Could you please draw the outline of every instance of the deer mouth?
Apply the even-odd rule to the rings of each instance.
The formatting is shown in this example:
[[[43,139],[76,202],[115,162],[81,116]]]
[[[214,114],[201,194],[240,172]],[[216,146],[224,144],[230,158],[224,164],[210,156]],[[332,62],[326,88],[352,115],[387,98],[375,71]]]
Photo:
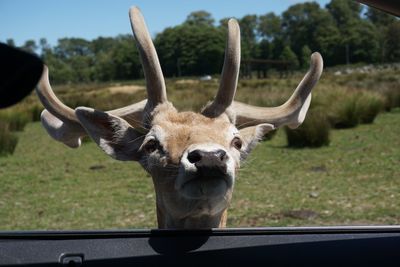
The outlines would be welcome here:
[[[179,190],[185,198],[192,199],[206,199],[222,197],[226,195],[226,194],[232,186],[232,180],[230,176],[226,175],[221,175],[217,176],[211,175],[205,175],[201,173],[196,173],[191,177],[186,180],[181,186]]]
[[[203,200],[224,198],[232,190],[234,179],[234,163],[231,156],[224,149],[215,149],[210,151],[191,148],[193,149],[182,157],[180,171],[175,183],[175,188],[185,199],[196,200]]]

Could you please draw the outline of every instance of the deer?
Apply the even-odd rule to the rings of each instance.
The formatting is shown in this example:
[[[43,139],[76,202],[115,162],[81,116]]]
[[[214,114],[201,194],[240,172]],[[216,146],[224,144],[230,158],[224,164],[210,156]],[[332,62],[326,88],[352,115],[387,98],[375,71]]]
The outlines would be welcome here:
[[[45,109],[41,112],[41,123],[52,138],[72,148],[78,148],[81,144],[81,139],[88,136],[108,155],[117,160],[138,162],[152,178],[155,192],[158,229],[181,229],[222,228],[226,227],[227,213],[232,197],[235,181],[240,165],[259,142],[269,132],[284,126],[295,128],[303,123],[311,101],[311,91],[318,81],[322,73],[323,61],[321,55],[315,51],[311,56],[310,68],[287,101],[278,107],[260,107],[234,101],[238,80],[240,61],[240,30],[238,22],[234,19],[229,19],[224,59],[219,87],[214,98],[202,108],[200,112],[186,111],[179,111],[168,101],[165,81],[157,54],[139,7],[130,7],[129,15],[134,38],[142,64],[146,85],[147,99],[118,109],[103,111],[88,107],[71,108],[58,99],[50,84],[46,65],[36,89],[37,95]]]

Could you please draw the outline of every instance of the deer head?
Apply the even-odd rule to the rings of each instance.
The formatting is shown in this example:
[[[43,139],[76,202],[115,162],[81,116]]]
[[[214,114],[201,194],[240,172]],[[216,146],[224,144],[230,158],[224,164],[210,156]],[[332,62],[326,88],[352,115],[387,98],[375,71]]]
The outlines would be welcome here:
[[[237,84],[240,61],[240,31],[237,21],[233,19],[229,21],[224,63],[219,89],[213,101],[205,106],[200,113],[177,111],[167,99],[165,83],[157,55],[143,18],[138,8],[132,7],[129,12],[133,32],[143,66],[147,90],[147,99],[129,106],[105,112],[86,107],[71,108],[63,104],[54,94],[49,83],[47,67],[43,73],[42,78],[36,89],[38,95],[45,108],[41,115],[42,124],[53,138],[73,148],[79,147],[81,138],[88,134],[105,153],[118,160],[129,161],[137,161],[152,177],[156,194],[156,203],[158,223],[159,228],[200,228],[225,227],[228,206],[232,197],[236,174],[242,162],[258,142],[267,132],[285,125],[293,128],[298,127],[303,121],[311,101],[311,91],[317,82],[322,72],[322,59],[319,53],[314,53],[311,57],[311,67],[292,95],[283,105],[276,107],[257,107],[233,101]]]

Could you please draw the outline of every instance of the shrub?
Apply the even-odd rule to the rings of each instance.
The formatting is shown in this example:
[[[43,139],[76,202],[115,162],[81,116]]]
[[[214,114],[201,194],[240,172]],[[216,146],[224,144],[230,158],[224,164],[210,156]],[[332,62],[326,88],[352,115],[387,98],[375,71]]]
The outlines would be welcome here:
[[[29,112],[31,116],[31,121],[40,121],[40,117],[41,113],[44,108],[45,107],[43,107],[39,105],[35,104],[30,107]]]
[[[0,121],[0,156],[2,156],[13,153],[16,147],[18,141],[18,137],[14,134],[10,132],[8,123],[4,122],[5,121]]]
[[[329,113],[328,115],[329,121],[334,128],[351,128],[357,126],[360,121],[360,117],[357,108],[357,98],[354,94],[350,94],[346,97],[337,99],[332,105],[329,109]]]
[[[72,108],[78,107],[81,106],[91,107],[94,105],[92,105],[90,96],[86,96],[82,94],[78,95],[70,95],[64,98],[63,101],[65,104],[66,105]]]
[[[8,125],[9,131],[22,131],[27,123],[31,121],[31,119],[27,112],[20,111],[14,110],[10,110],[5,112],[0,113],[0,120],[7,123]]]
[[[262,141],[268,141],[272,139],[276,134],[278,130],[273,130],[267,133],[267,134],[263,136]]]
[[[384,102],[382,98],[378,95],[370,93],[366,93],[361,94],[357,99],[357,111],[361,123],[372,123],[380,111],[382,110]]]
[[[92,140],[89,136],[85,136],[81,138],[81,141],[82,145],[87,143],[91,143],[92,141]]]
[[[382,110],[384,103],[384,98],[380,94],[364,90],[356,90],[335,88],[324,97],[322,95],[318,95],[318,106],[324,107],[327,109],[329,121],[334,128],[351,128],[356,126],[360,123],[372,123],[377,115]]]
[[[318,107],[314,109],[310,110],[304,122],[301,126],[296,129],[292,129],[285,127],[287,142],[289,147],[319,147],[329,145],[330,141],[330,125],[326,115],[324,111]]]
[[[390,111],[391,109],[396,107],[400,107],[400,87],[398,86],[394,86],[392,87],[387,87],[383,89],[380,90],[380,92],[383,96],[384,98],[384,108],[386,111]]]

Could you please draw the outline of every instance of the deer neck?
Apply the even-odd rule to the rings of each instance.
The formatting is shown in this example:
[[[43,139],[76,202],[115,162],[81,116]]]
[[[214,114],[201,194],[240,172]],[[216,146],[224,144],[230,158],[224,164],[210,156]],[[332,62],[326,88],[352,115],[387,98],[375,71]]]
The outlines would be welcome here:
[[[154,189],[156,197],[156,207],[158,227],[160,229],[199,229],[222,228],[226,228],[227,214],[227,209],[229,205],[231,193],[229,196],[224,196],[222,201],[208,200],[205,201],[193,200],[188,199],[178,194],[175,188],[175,177],[163,176],[156,176],[152,174]]]
[[[198,229],[221,228],[226,228],[227,213],[227,209],[223,210],[221,213],[213,215],[203,215],[181,218],[174,217],[172,214],[167,214],[161,206],[157,204],[157,213],[158,229]]]

